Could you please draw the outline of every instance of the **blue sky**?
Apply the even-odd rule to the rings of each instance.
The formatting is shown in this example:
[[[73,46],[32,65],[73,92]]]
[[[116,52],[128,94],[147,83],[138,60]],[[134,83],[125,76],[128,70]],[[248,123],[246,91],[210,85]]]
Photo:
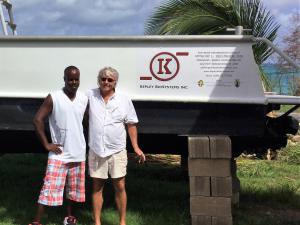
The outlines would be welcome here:
[[[9,0],[13,5],[13,9],[18,35],[143,35],[144,29],[144,24],[156,7],[167,0]],[[261,0],[264,5],[269,9],[276,20],[281,26],[279,33],[279,37],[287,32],[290,16],[294,10],[300,12],[300,0]]]

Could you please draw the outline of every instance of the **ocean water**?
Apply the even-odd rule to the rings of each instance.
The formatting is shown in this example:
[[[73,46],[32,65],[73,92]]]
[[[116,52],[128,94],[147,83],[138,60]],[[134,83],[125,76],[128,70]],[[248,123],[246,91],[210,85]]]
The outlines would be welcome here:
[[[275,92],[279,94],[288,95],[294,95],[293,90],[295,90],[295,83],[296,85],[295,79],[300,79],[300,72],[296,73],[294,69],[294,72],[292,67],[288,70],[283,72],[278,64],[265,64],[261,66],[263,67],[262,68],[267,75],[267,76],[271,83],[272,88],[272,92]]]

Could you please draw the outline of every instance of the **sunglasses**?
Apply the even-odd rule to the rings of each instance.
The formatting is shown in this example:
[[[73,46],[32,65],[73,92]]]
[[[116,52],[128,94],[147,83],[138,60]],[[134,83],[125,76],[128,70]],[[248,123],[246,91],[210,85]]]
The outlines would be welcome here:
[[[109,83],[116,81],[115,80],[111,78],[106,78],[102,77],[101,80],[103,82],[107,80]]]

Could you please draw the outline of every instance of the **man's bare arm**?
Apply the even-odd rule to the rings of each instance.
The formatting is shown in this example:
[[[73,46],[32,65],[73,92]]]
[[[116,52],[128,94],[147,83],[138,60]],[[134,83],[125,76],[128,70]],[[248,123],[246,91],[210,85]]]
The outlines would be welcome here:
[[[138,143],[138,137],[136,124],[127,124],[127,128],[128,132],[131,142],[133,148],[135,152],[139,158],[139,163],[143,163],[146,159],[146,158],[142,150],[139,148]]]
[[[33,120],[33,122],[35,129],[37,135],[42,144],[47,151],[49,151],[53,152],[57,154],[61,154],[62,150],[61,152],[60,146],[62,145],[57,144],[49,143],[45,132],[45,121],[51,113],[53,108],[53,102],[51,96],[52,95],[48,95],[39,109],[35,116]]]

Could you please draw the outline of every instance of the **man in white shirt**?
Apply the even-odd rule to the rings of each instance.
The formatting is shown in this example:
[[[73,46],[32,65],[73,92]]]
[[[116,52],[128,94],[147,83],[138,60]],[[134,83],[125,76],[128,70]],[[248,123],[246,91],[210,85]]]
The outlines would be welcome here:
[[[93,202],[93,210],[95,221],[95,225],[101,225],[101,213],[103,202],[103,197],[102,193],[105,182],[109,174],[112,179],[115,192],[115,198],[120,218],[120,225],[126,225],[126,211],[127,197],[125,187],[125,179],[127,163],[126,138],[126,126],[130,138],[133,149],[139,158],[139,162],[142,163],[145,161],[145,155],[139,147],[137,139],[137,131],[136,124],[138,120],[132,101],[126,96],[115,92],[115,88],[118,80],[119,74],[114,68],[109,67],[105,67],[98,73],[98,82],[99,88],[92,89],[87,93],[89,101],[89,168],[90,175],[93,179],[93,192],[92,196]]]
[[[67,214],[64,221],[64,225],[72,225],[76,224],[76,219],[72,214],[72,202],[85,202],[85,170],[86,144],[83,132],[83,127],[82,123],[86,108],[88,99],[85,95],[77,90],[80,83],[80,72],[78,68],[74,66],[68,66],[64,72],[64,78],[65,86],[60,90],[51,93],[47,96],[34,118],[34,124],[37,135],[45,149],[49,152],[48,157],[47,171],[44,179],[44,183],[38,201],[38,207],[35,219],[30,225],[40,225],[41,217],[44,211],[44,206],[58,206],[63,204],[63,194],[66,182],[66,198],[68,199]],[[45,120],[49,117],[49,125],[52,143],[49,143],[45,132]]]

